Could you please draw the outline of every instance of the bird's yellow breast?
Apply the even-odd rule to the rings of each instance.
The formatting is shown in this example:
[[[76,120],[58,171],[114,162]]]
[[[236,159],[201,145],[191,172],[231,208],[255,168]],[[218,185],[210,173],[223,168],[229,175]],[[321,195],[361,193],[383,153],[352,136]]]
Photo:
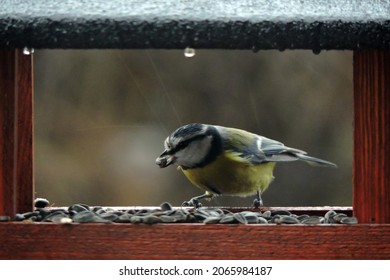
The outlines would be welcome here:
[[[244,196],[251,195],[258,191],[262,192],[266,190],[273,179],[273,170],[276,163],[253,164],[244,159],[240,159],[227,152],[226,152],[219,156],[213,162],[202,168],[182,169],[184,174],[193,184],[202,189],[215,194],[233,195]]]

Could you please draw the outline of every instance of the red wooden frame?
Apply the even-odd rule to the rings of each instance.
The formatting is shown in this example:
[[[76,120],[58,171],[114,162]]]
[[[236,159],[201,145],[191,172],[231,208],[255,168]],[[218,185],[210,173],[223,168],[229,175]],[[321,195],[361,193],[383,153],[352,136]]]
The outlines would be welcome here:
[[[13,222],[0,223],[0,259],[241,259],[390,259],[390,54],[389,50],[354,51],[354,152],[353,175],[353,212],[361,224],[352,226],[262,225],[205,225],[195,224],[141,225],[119,224],[46,224],[38,223],[28,224]],[[0,215],[14,216],[16,212],[31,211],[34,190],[33,169],[33,126],[32,57],[23,55],[20,50],[0,50],[0,153],[2,160],[0,167]]]
[[[21,50],[0,50],[0,154],[1,158],[0,167],[0,215],[6,215],[13,216],[18,212],[22,212],[31,211],[32,207],[34,190],[33,175],[33,68],[31,55],[24,55]]]
[[[390,50],[384,51],[360,51],[354,53],[354,153],[353,176],[353,209],[360,222],[367,223],[390,223]]]
[[[390,255],[389,239],[390,235],[390,225],[322,226],[290,225],[224,225],[178,224],[135,225],[121,224],[28,224],[18,223],[0,224],[0,259],[6,258],[19,259],[388,259]]]

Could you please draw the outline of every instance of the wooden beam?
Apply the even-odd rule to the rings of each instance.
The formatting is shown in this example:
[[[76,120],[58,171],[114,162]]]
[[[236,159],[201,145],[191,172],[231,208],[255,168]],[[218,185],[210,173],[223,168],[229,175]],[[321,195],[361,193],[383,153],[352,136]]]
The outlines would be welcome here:
[[[0,166],[0,215],[14,216],[18,212],[32,211],[33,193],[33,98],[32,55],[24,55],[22,50],[0,50],[0,155],[1,159]]]
[[[390,259],[390,225],[324,225],[318,226],[296,225],[224,225],[178,224],[135,225],[129,224],[67,224],[6,222],[0,224],[0,259]]]
[[[390,223],[390,50],[376,51],[354,51],[354,157],[353,180],[353,203],[354,215],[358,218],[360,223]]]

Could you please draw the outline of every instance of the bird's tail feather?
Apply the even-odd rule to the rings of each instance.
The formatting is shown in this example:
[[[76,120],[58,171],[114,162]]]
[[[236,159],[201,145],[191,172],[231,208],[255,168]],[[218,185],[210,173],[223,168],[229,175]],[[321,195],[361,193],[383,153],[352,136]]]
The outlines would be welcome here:
[[[337,165],[331,162],[327,161],[317,158],[313,157],[298,153],[296,153],[295,156],[301,160],[302,160],[313,166],[327,167],[331,167],[336,168],[337,166]]]

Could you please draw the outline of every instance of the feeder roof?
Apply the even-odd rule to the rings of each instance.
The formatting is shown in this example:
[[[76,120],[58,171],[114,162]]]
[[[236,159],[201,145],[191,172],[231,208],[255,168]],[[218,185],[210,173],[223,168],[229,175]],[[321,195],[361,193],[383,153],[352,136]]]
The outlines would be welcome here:
[[[332,49],[390,49],[390,0],[263,0],[192,0],[95,0],[91,1],[69,0],[32,1],[0,0],[0,48],[21,48],[25,46],[39,48],[153,48],[174,49],[189,47],[197,48],[246,49],[261,50],[259,49],[311,49],[315,50]]]

